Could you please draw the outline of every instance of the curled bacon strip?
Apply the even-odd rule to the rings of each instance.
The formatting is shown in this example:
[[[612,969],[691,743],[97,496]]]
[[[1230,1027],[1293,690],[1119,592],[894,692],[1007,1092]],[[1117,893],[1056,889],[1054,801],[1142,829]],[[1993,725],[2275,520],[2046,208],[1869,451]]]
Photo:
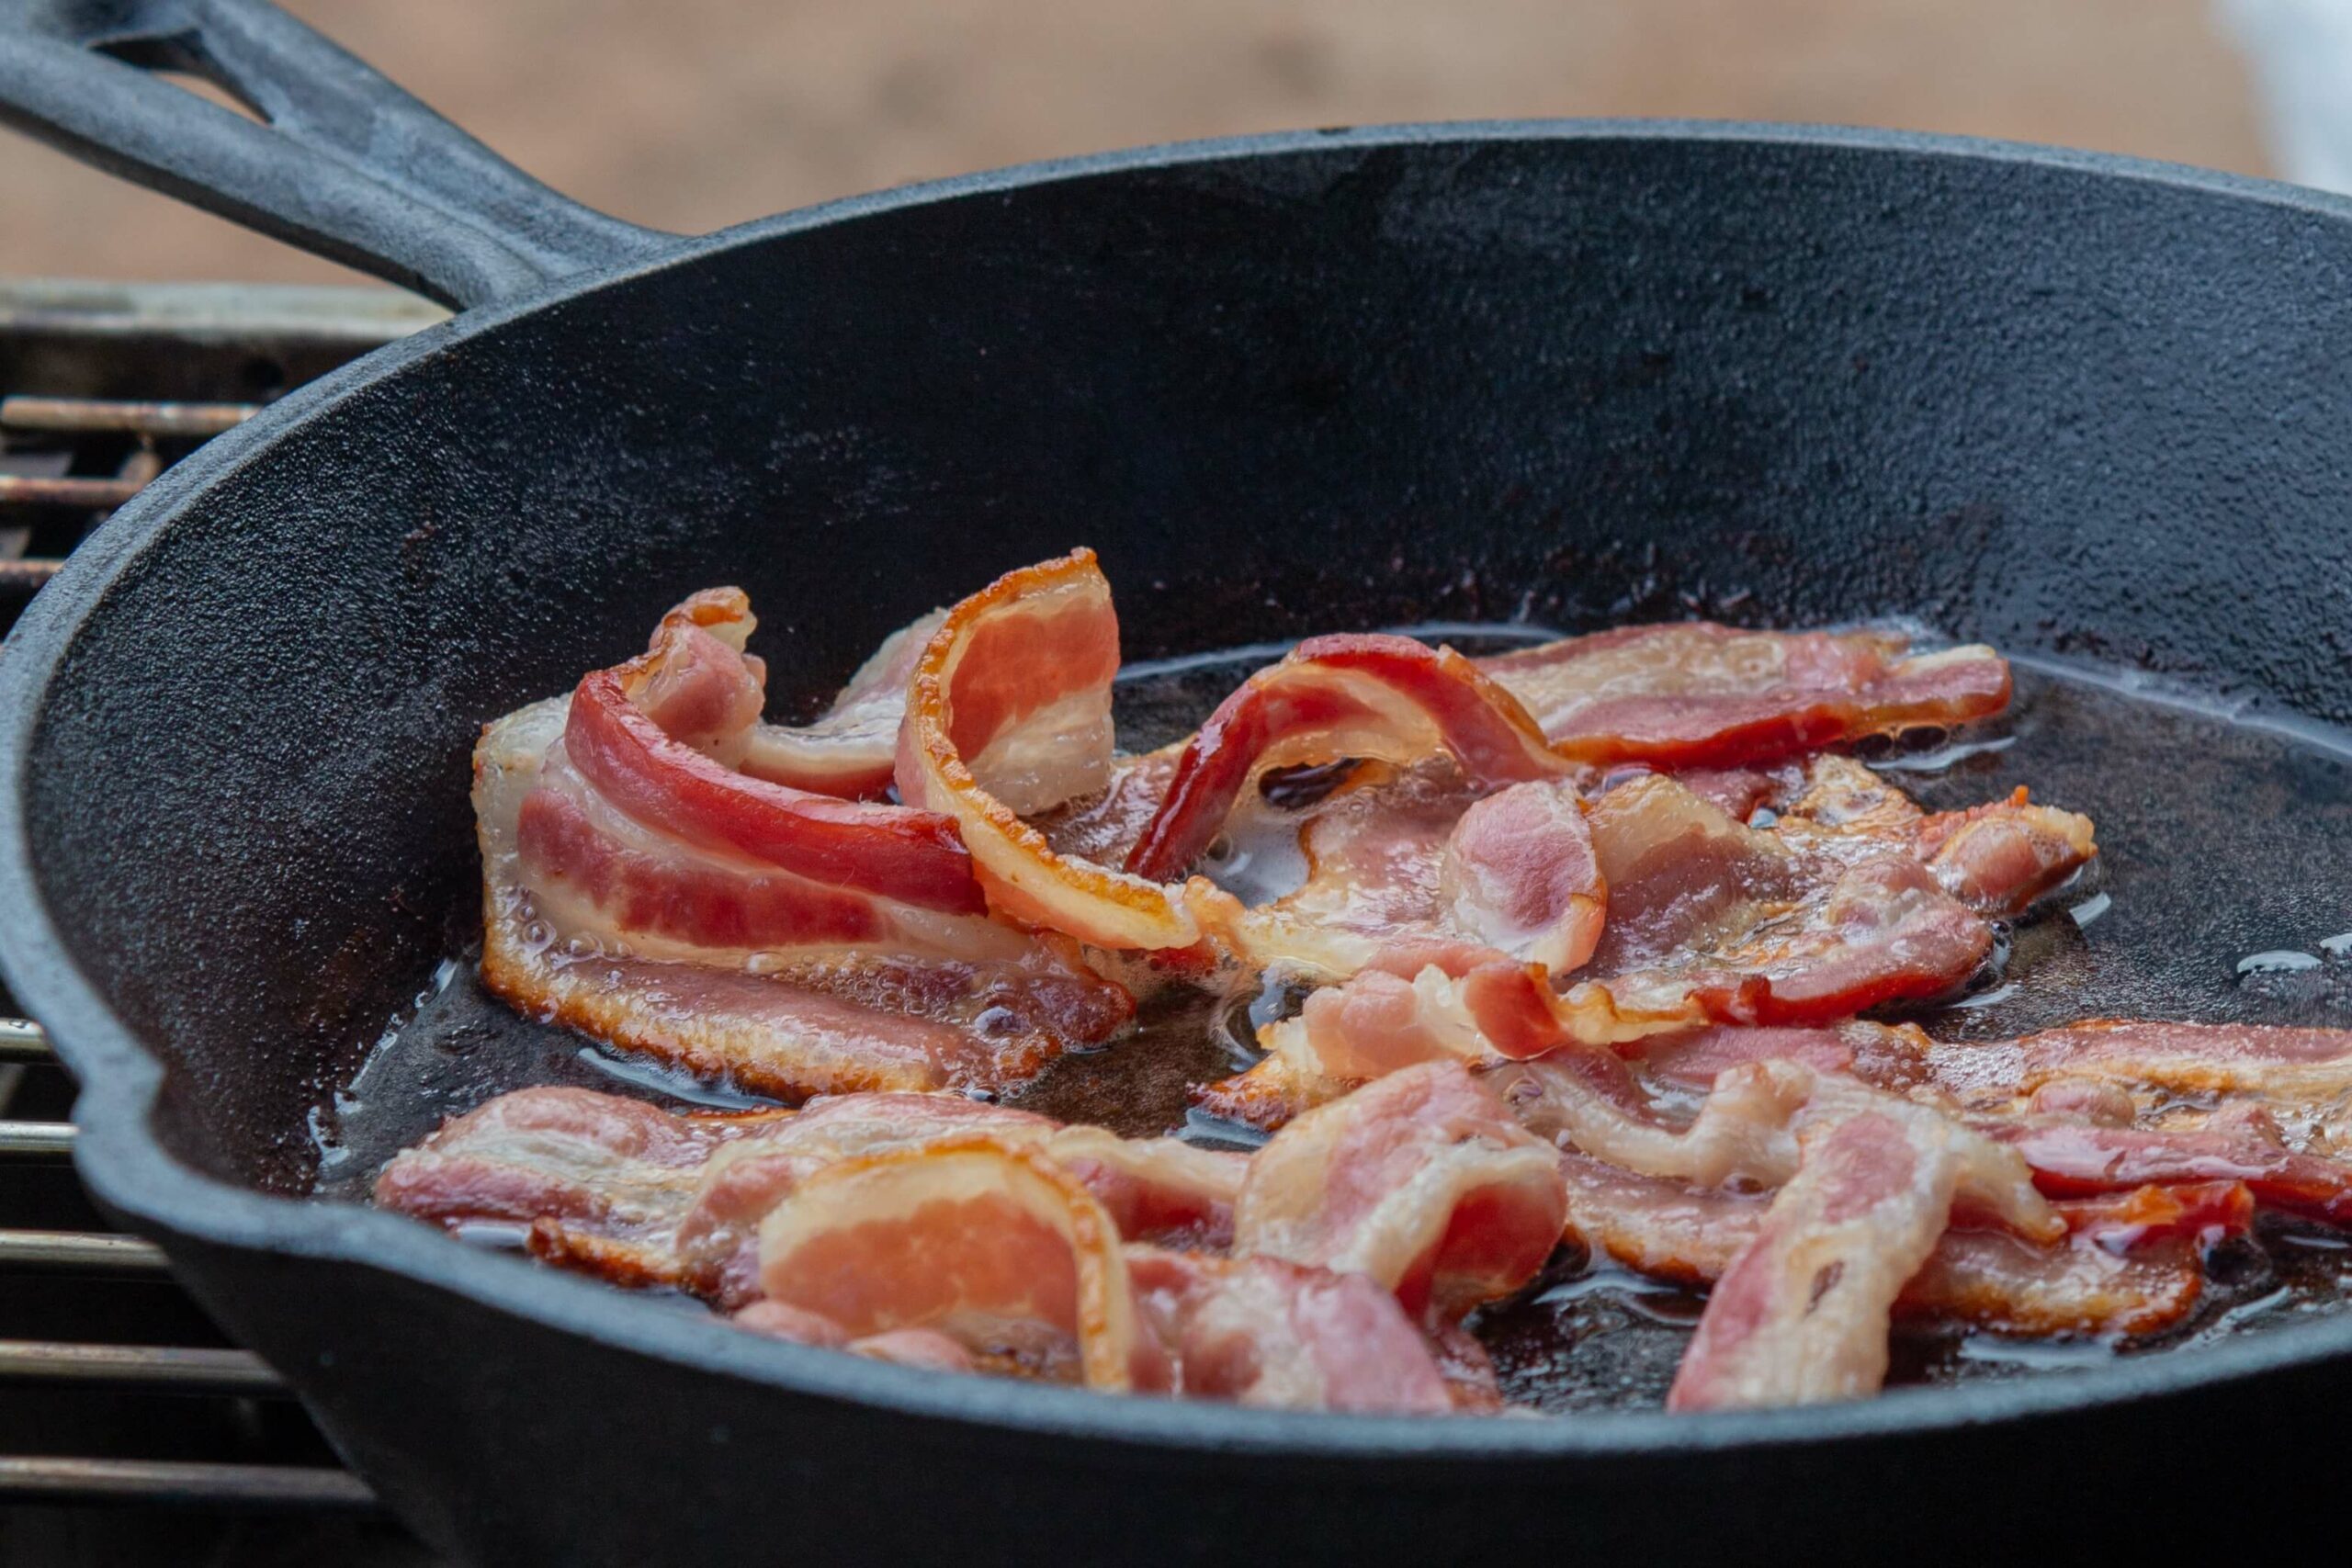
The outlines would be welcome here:
[[[982,1353],[1021,1358],[1053,1355],[1055,1340],[1075,1341],[1079,1372],[1089,1387],[1116,1391],[1166,1386],[1167,1370],[1156,1342],[1140,1329],[1116,1227],[1082,1184],[1036,1151],[978,1137],[849,1159],[817,1171],[769,1212],[759,1229],[759,1280],[768,1300],[820,1315],[855,1338],[902,1328],[934,1328]]]
[[[1592,763],[1640,761],[1665,768],[1713,768],[1771,761],[1861,736],[1959,723],[1996,714],[2007,706],[2012,690],[2007,664],[1988,648],[1972,646],[1906,657],[1905,639],[1881,633],[1767,633],[1698,622],[1622,628],[1480,660],[1481,669],[1526,705],[1560,754]]]
[[[853,888],[946,913],[979,913],[986,906],[952,819],[932,811],[844,801],[749,776],[695,746],[741,726],[729,722],[747,681],[755,705],[759,670],[747,667],[739,644],[752,627],[747,603],[738,589],[698,592],[663,619],[648,655],[581,680],[563,731],[567,758],[600,795],[631,818],[696,843],[737,852],[827,886]]]
[[[902,799],[951,818],[960,829],[991,907],[1002,914],[1112,949],[1182,949],[1198,941],[1196,922],[1168,889],[1150,881],[1054,852],[1044,834],[1021,818],[1104,785],[1110,773],[1109,686],[1118,664],[1117,624],[1108,588],[1091,551],[1081,549],[1063,558],[1012,572],[953,607],[917,660],[899,742],[897,778]]]
[[[1524,1285],[1552,1252],[1566,1217],[1565,1196],[1553,1147],[1519,1127],[1494,1095],[1450,1061],[1411,1067],[1295,1121],[1253,1156],[1235,1212],[1235,1252],[1369,1275],[1396,1294],[1408,1310],[1445,1322]]]
[[[1126,861],[1130,874],[1163,883],[1182,875],[1210,845],[1250,779],[1266,768],[1347,758],[1408,762],[1445,750],[1472,779],[1488,787],[1556,776],[1574,770],[1547,748],[1542,734],[1514,697],[1455,651],[1390,635],[1340,635],[1307,639],[1281,662],[1256,673],[1221,704],[1187,746],[1166,796]]]

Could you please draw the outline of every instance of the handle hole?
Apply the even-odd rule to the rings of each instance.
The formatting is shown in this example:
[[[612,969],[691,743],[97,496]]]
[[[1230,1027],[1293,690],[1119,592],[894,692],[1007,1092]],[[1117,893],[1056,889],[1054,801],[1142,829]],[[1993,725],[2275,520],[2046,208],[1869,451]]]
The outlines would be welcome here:
[[[245,96],[224,69],[203,50],[200,39],[193,33],[130,37],[99,41],[92,46],[96,51],[144,71],[192,95],[261,124],[270,124],[270,118],[259,104]]]

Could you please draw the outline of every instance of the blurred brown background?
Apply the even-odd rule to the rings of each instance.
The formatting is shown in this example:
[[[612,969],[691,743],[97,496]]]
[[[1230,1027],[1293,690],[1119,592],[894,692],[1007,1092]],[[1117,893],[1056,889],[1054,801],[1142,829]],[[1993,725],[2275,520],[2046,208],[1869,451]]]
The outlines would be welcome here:
[[[2262,173],[2245,72],[2198,0],[291,0],[290,7],[556,186],[633,220],[696,231],[869,187],[1097,148],[1260,130],[1417,118],[1643,114],[1867,123],[2061,142]],[[0,273],[327,281],[350,275],[77,167],[57,154],[0,131]]]

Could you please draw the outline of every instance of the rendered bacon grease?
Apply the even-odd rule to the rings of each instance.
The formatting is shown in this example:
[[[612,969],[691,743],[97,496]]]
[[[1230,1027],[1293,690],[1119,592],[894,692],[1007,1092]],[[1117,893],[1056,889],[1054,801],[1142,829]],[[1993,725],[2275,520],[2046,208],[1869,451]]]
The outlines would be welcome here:
[[[1861,1397],[1880,1388],[1899,1319],[2117,1340],[2161,1334],[2196,1311],[2210,1250],[2270,1214],[2352,1227],[2352,1032],[2098,1020],[2009,1042],[1939,1044],[1898,1017],[1966,987],[2016,917],[2098,852],[2089,819],[2019,792],[1933,814],[1838,748],[1866,738],[1970,724],[2007,707],[2008,667],[1981,646],[1917,652],[1890,635],[1636,626],[1481,660],[1395,634],[1320,636],[1243,681],[1186,741],[1136,756],[1120,750],[1111,715],[1119,622],[1095,557],[1082,550],[1020,570],[892,634],[815,723],[771,726],[746,596],[707,589],[664,616],[645,650],[484,728],[473,788],[485,874],[484,982],[519,1010],[797,1109],[684,1113],[573,1088],[515,1090],[455,1117],[378,1173],[378,1203],[441,1224],[524,1226],[534,1256],[627,1285],[686,1292],[748,1332],[910,1367],[1293,1409],[1433,1416],[1504,1410],[1480,1315],[1530,1287],[1562,1247],[1709,1294],[1668,1402],[1686,1411]],[[1260,1030],[1255,1065],[1193,1090],[1200,1109],[1270,1135],[1250,1153],[1066,1123],[1001,1104],[1066,1053],[1115,1044],[1157,990],[1248,998],[1286,986],[1305,1000]]]

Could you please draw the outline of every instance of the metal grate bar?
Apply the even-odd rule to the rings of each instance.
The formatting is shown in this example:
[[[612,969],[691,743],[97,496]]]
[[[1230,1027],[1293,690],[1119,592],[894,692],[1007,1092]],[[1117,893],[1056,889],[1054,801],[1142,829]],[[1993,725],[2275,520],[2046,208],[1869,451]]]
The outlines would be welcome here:
[[[0,1228],[0,1267],[21,1266],[80,1272],[121,1273],[162,1273],[167,1269],[163,1252],[152,1244],[137,1238],[100,1233],[39,1231]]]
[[[102,1384],[119,1390],[174,1393],[286,1395],[286,1385],[266,1363],[243,1350],[18,1340],[0,1340],[0,1381],[47,1383]]]
[[[259,412],[259,405],[240,403],[147,401],[16,395],[0,399],[0,426],[27,431],[76,433],[97,432],[133,434],[147,436],[206,438],[232,429]]]
[[[42,505],[83,509],[108,509],[119,507],[137,494],[146,482],[142,478],[51,477],[0,474],[0,504]]]
[[[38,1024],[27,1020],[0,1018],[0,1063],[20,1062],[46,1062],[53,1060],[53,1053],[45,1031]]]
[[[0,1458],[0,1498],[59,1503],[101,1501],[197,1506],[368,1510],[379,1506],[370,1489],[345,1471],[322,1467],[7,1456]]]
[[[63,563],[62,558],[41,557],[0,559],[0,590],[12,590],[28,594],[38,591],[54,577]]]
[[[27,1156],[40,1158],[63,1157],[71,1154],[77,1130],[68,1122],[0,1120],[0,1156]]]

